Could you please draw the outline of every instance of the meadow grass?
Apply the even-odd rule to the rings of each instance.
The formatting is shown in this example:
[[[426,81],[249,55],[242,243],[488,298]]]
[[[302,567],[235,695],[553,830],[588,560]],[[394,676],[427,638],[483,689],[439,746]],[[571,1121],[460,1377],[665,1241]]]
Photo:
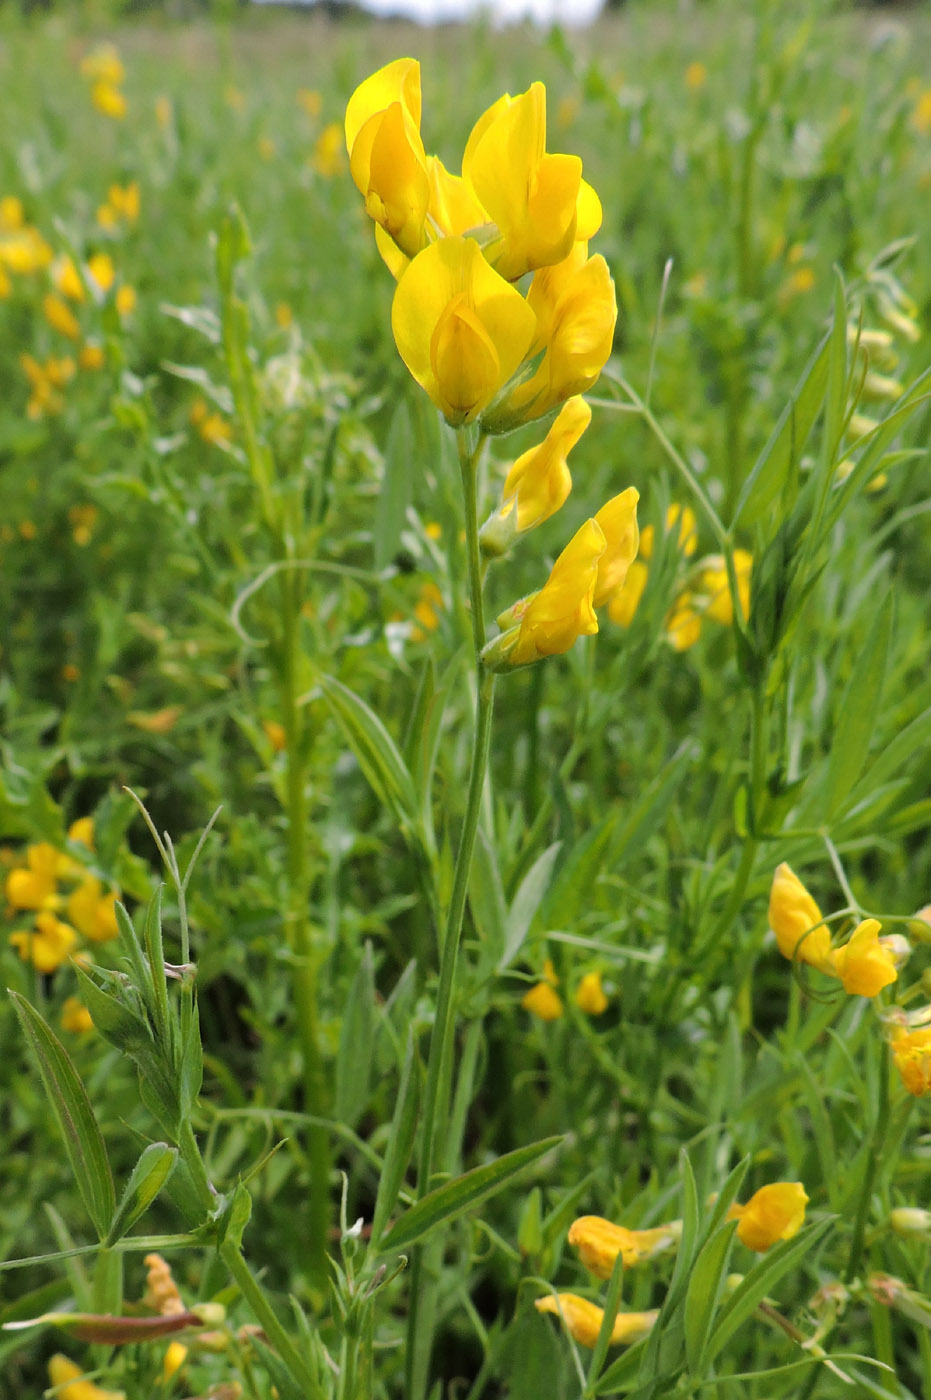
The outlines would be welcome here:
[[[872,13],[758,4],[629,8],[582,33],[439,29],[264,12],[181,25],[66,12],[28,22],[0,13],[0,326],[0,833],[4,888],[0,1022],[0,1324],[62,1316],[0,1333],[0,1395],[126,1396],[441,1397],[931,1395],[926,1016],[931,875],[931,681],[927,676],[931,274],[931,19],[918,11]],[[422,61],[425,141],[454,168],[474,120],[499,95],[546,81],[549,149],[578,152],[605,214],[593,246],[614,274],[620,316],[564,508],[477,580],[473,528],[498,504],[506,466],[542,437],[546,421],[481,444],[445,426],[400,360],[391,332],[392,282],[349,174],[341,125],[349,94],[379,64],[407,53]],[[571,533],[626,486],[639,490],[642,589],[567,653],[486,682],[474,626],[539,588]],[[123,117],[93,105],[96,80],[126,100]],[[886,942],[842,952],[870,916]],[[646,1317],[608,1348],[614,1311]],[[614,1268],[618,1236],[580,1216],[638,1231]],[[801,1183],[808,1199],[757,1197],[776,1183]],[[595,1327],[555,1293],[597,1303]],[[841,955],[815,953],[822,916]],[[594,1269],[585,1240],[614,1243]],[[773,884],[785,861],[805,885]]]

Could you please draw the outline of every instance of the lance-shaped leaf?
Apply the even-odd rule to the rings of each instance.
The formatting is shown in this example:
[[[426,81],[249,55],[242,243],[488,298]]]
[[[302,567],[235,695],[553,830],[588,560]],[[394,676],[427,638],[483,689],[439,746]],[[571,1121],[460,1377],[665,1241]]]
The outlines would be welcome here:
[[[170,1176],[178,1157],[177,1149],[158,1141],[147,1146],[134,1168],[116,1212],[104,1243],[108,1248],[113,1246],[136,1222],[148,1208]]]
[[[391,809],[402,828],[409,833],[416,827],[417,804],[412,778],[397,746],[380,719],[361,699],[335,678],[324,675],[320,679],[322,690],[366,778],[381,801]]]
[[[415,1243],[440,1225],[448,1223],[499,1191],[518,1174],[561,1143],[563,1139],[557,1136],[513,1151],[485,1166],[476,1168],[430,1192],[401,1216],[383,1240],[382,1247],[384,1252],[401,1250]]]
[[[18,1017],[35,1056],[43,1082],[61,1131],[72,1170],[86,1209],[101,1241],[105,1238],[116,1209],[115,1189],[102,1135],[84,1086],[67,1052],[39,1014],[23,996],[10,991]]]

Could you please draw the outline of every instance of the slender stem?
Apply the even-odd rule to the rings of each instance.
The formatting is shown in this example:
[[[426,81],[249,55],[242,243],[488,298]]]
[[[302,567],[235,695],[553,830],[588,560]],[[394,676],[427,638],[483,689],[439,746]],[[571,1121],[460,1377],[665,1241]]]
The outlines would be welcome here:
[[[289,881],[288,942],[293,955],[292,984],[303,1070],[304,1109],[307,1114],[322,1119],[327,1113],[327,1089],[320,1047],[317,974],[317,960],[308,919],[310,884],[307,854],[306,762],[302,713],[298,700],[298,674],[300,640],[297,575],[288,570],[280,574],[282,610],[279,685],[285,741],[286,771],[287,863]],[[328,1129],[320,1122],[308,1124],[308,1151],[311,1179],[310,1199],[308,1204],[307,1265],[312,1284],[322,1292],[326,1285],[327,1271],[326,1254],[329,1218],[330,1141]]]
[[[455,1024],[454,1001],[457,961],[470,871],[488,763],[494,699],[495,675],[483,669],[480,654],[485,642],[481,564],[476,503],[476,476],[482,438],[471,452],[464,429],[459,431],[459,456],[463,490],[472,629],[477,671],[477,703],[466,805],[441,949],[435,1015],[428,1056],[417,1178],[418,1199],[429,1191],[437,1155],[437,1124],[439,1106],[448,1100],[452,1074],[452,1041]],[[426,1372],[429,1360],[429,1336],[424,1337],[420,1322],[429,1309],[426,1272],[422,1250],[415,1253],[408,1324],[408,1355],[407,1400],[420,1400],[426,1389]]]
[[[883,1149],[889,1121],[890,1104],[889,1099],[890,1055],[889,1045],[883,1041],[879,1069],[879,1093],[876,1116],[870,1142],[868,1158],[865,1166],[861,1191],[844,1281],[849,1284],[855,1279],[859,1270],[864,1247],[866,1227],[876,1175],[884,1154]]]

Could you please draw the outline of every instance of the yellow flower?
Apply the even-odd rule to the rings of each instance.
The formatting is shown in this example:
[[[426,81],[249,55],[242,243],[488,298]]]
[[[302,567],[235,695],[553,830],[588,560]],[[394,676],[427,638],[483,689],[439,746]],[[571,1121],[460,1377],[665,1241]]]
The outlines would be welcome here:
[[[170,99],[166,95],[161,95],[156,99],[155,106],[155,114],[157,123],[160,129],[164,131],[168,128],[171,123],[173,110]]]
[[[90,851],[94,851],[94,823],[92,817],[87,816],[75,820],[68,829],[68,840],[77,843],[83,844]]]
[[[316,90],[302,89],[298,89],[297,99],[306,112],[312,119],[316,119],[322,111],[323,100],[320,92]]]
[[[127,316],[135,309],[137,298],[136,291],[131,285],[123,284],[117,289],[115,302],[118,313],[122,316]]]
[[[57,883],[62,870],[62,853],[50,843],[42,842],[27,847],[26,855],[27,865],[25,869],[14,869],[8,874],[5,884],[5,895],[8,902],[14,909],[49,910],[58,908]]]
[[[892,1041],[891,1049],[894,1062],[906,1090],[914,1096],[922,1096],[931,1092],[931,1027],[921,1027],[917,1029],[902,1033]]]
[[[89,1011],[76,996],[69,996],[63,1004],[61,1018],[61,1025],[64,1030],[77,1034],[83,1033],[93,1028],[93,1022]]]
[[[633,619],[645,589],[648,577],[647,565],[638,558],[631,562],[624,583],[608,601],[608,614],[611,620],[619,626],[628,627]],[[641,536],[641,543],[646,531]]]
[[[544,657],[567,652],[580,635],[591,635],[599,631],[593,603],[598,573],[598,564],[606,548],[605,534],[594,519],[584,523],[556,561],[546,583],[540,591],[517,604],[512,613],[515,622],[519,617],[519,629],[507,661],[513,666],[528,664]]]
[[[420,597],[414,608],[414,617],[417,624],[411,631],[411,639],[417,641],[424,640],[427,634],[436,630],[439,625],[441,613],[444,607],[442,594],[435,582],[429,580],[424,583]]]
[[[521,454],[510,467],[502,491],[502,506],[493,518],[513,519],[515,532],[524,532],[543,522],[561,508],[570,493],[572,481],[566,458],[586,430],[591,420],[591,408],[578,396],[566,401],[542,443]]]
[[[85,290],[79,273],[73,259],[69,256],[64,256],[55,263],[52,269],[52,277],[59,292],[70,299],[79,303],[85,301]]]
[[[187,1355],[188,1349],[185,1345],[177,1341],[172,1341],[166,1349],[162,1367],[162,1374],[166,1380],[171,1378],[183,1363]]]
[[[912,116],[912,124],[915,130],[921,134],[931,132],[931,87],[919,93]]]
[[[898,976],[894,954],[878,937],[881,924],[876,919],[866,919],[857,926],[847,944],[834,950],[833,955],[834,971],[848,994],[873,997],[884,987],[896,981]]]
[[[499,232],[485,250],[489,259],[505,279],[515,280],[529,271],[559,263],[568,256],[576,238],[588,238],[596,232],[601,222],[600,204],[589,186],[582,197],[584,229],[577,233],[582,182],[582,162],[577,156],[546,154],[546,98],[544,84],[535,81],[527,92],[515,98],[504,95],[480,117],[468,139],[462,163],[463,175]]]
[[[221,448],[229,447],[231,440],[229,425],[219,413],[210,411],[204,399],[198,397],[190,411],[190,421],[204,441]]]
[[[17,275],[27,275],[48,267],[53,260],[53,250],[36,228],[29,227],[0,235],[0,264],[10,272]]]
[[[344,169],[343,132],[338,122],[333,122],[325,126],[315,143],[312,161],[313,168],[321,175],[328,178],[338,175]]]
[[[88,504],[71,506],[68,511],[69,522],[72,526],[72,536],[75,542],[82,547],[86,546],[90,541],[99,512],[95,506]]]
[[[106,1390],[87,1380],[81,1379],[84,1373],[80,1367],[62,1354],[56,1354],[49,1360],[48,1367],[51,1384],[55,1389],[56,1400],[124,1400],[124,1392],[117,1392]]]
[[[697,548],[697,520],[694,512],[690,507],[674,502],[667,507],[664,525],[664,534],[671,534],[678,522],[679,526],[676,543],[676,548],[688,557],[693,556]],[[639,555],[643,560],[650,560],[653,552],[654,530],[652,525],[647,525],[641,532]]]
[[[125,70],[118,51],[114,45],[107,43],[98,46],[83,58],[80,67],[81,74],[85,79],[109,82],[117,87],[125,79]]]
[[[606,541],[606,550],[599,560],[593,602],[595,609],[602,606],[623,587],[630,566],[638,553],[639,535],[636,514],[639,493],[631,486],[607,502],[593,518],[602,530]]]
[[[559,1316],[572,1337],[583,1346],[592,1349],[596,1344],[604,1314],[600,1307],[577,1295],[568,1292],[551,1295],[535,1300],[535,1306],[538,1311]],[[614,1324],[610,1340],[613,1345],[630,1345],[646,1336],[653,1326],[658,1315],[658,1309],[646,1312],[632,1313],[619,1313]]]
[[[429,219],[442,236],[463,235],[486,224],[488,215],[468,181],[447,171],[441,160],[437,156],[427,155],[427,170],[430,183]]]
[[[690,63],[685,70],[685,78],[686,86],[692,91],[698,91],[705,85],[707,78],[707,70],[705,65],[700,61],[697,60]]]
[[[698,589],[707,599],[704,609],[704,615],[725,625],[732,625],[734,616],[733,603],[725,561],[722,555],[712,555],[705,558],[699,579]],[[744,549],[734,549],[734,563],[740,606],[744,621],[749,616],[750,604],[750,580],[752,569],[752,555]]]
[[[617,1256],[622,1256],[624,1268],[628,1268],[653,1258],[678,1244],[682,1233],[682,1221],[675,1221],[645,1230],[630,1230],[597,1216],[585,1216],[576,1220],[570,1228],[568,1242],[579,1251],[580,1259],[587,1269],[597,1277],[605,1279],[610,1278]]]
[[[16,196],[5,196],[0,199],[0,232],[11,232],[21,229],[24,224],[24,212],[22,201]]]
[[[50,911],[40,911],[36,917],[36,928],[32,930],[17,930],[10,935],[9,941],[17,950],[23,961],[31,961],[40,973],[48,974],[54,971],[65,962],[77,941],[77,934],[71,926],[61,921]]]
[[[559,1019],[564,1015],[564,1009],[562,998],[549,981],[541,981],[530,988],[521,1001],[521,1006],[533,1015],[542,1020],[547,1022]]]
[[[125,117],[127,109],[126,99],[121,90],[105,80],[99,80],[93,84],[91,92],[91,99],[95,108],[102,114],[114,120],[120,120]]]
[[[676,600],[665,622],[665,628],[667,639],[674,649],[679,652],[684,652],[696,643],[700,637],[702,618],[695,605],[695,595],[686,590]]]
[[[586,1014],[593,1016],[598,1016],[604,1013],[608,1005],[608,999],[602,987],[601,974],[597,971],[592,971],[583,976],[576,990],[575,998],[577,1006]]]
[[[614,285],[603,256],[587,257],[587,245],[578,242],[563,263],[536,271],[528,295],[528,304],[536,316],[536,332],[529,354],[546,353],[533,376],[515,389],[501,412],[502,419],[509,412],[513,422],[540,416],[573,395],[584,393],[593,386],[611,352],[617,313]]]
[[[285,749],[287,740],[285,728],[280,722],[270,719],[262,720],[262,728],[271,745],[274,752],[279,753]]]
[[[80,325],[67,303],[53,293],[47,293],[43,300],[43,310],[46,320],[53,329],[70,339],[77,340],[80,336]]]
[[[780,953],[790,960],[797,959],[830,974],[834,973],[834,963],[828,927],[822,921],[821,911],[815,901],[787,863],[783,862],[776,869],[769,899],[769,924],[776,937]]]
[[[365,80],[350,97],[345,116],[345,134],[352,178],[364,197],[367,214],[390,235],[406,255],[413,258],[425,242],[424,228],[430,193],[425,154],[420,135],[421,104],[420,69],[415,59],[403,58],[390,63]]]
[[[115,269],[112,258],[107,253],[96,253],[88,260],[87,269],[89,275],[99,292],[104,296],[111,288],[115,280]]]
[[[102,346],[93,342],[86,342],[78,352],[78,363],[80,368],[87,371],[96,371],[103,367],[106,361],[105,353]]]
[[[115,910],[117,895],[114,891],[104,894],[100,880],[94,876],[87,876],[69,896],[67,902],[67,915],[72,924],[87,938],[95,942],[107,941],[116,937],[118,932]]]
[[[788,1183],[773,1183],[760,1188],[745,1205],[734,1204],[729,1209],[727,1219],[738,1219],[737,1236],[751,1250],[761,1253],[780,1241],[791,1239],[799,1230],[804,1222],[806,1205],[809,1198],[800,1182]]]
[[[457,236],[438,240],[415,257],[397,285],[392,308],[392,326],[397,347],[408,369],[453,427],[473,421],[511,377],[527,353],[534,331],[534,314],[520,294],[488,265],[475,241]]]

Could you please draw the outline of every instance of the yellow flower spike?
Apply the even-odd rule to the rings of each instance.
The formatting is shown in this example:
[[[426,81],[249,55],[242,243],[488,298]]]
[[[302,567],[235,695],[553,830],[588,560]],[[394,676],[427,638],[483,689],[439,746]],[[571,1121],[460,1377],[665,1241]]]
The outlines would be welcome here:
[[[896,981],[898,976],[894,954],[879,938],[880,922],[874,919],[865,919],[857,926],[847,944],[834,950],[833,957],[835,973],[848,994],[874,997],[884,987]]]
[[[81,1367],[62,1354],[56,1354],[50,1358],[48,1365],[50,1381],[55,1391],[56,1400],[125,1400],[124,1392],[117,1392],[104,1389],[89,1381],[82,1379],[84,1373]]]
[[[600,255],[588,258],[586,244],[578,242],[564,262],[535,273],[527,300],[537,319],[537,332],[530,350],[531,356],[545,351],[540,365],[530,379],[518,386],[486,426],[493,430],[499,418],[504,427],[537,417],[574,395],[584,393],[593,386],[611,352],[617,315],[615,288],[605,261]]]
[[[392,308],[392,326],[397,347],[408,369],[453,427],[473,421],[516,371],[529,347],[535,330],[535,315],[520,294],[488,265],[475,241],[460,237],[441,238],[415,257],[397,285]]]
[[[53,293],[47,293],[43,300],[43,312],[48,323],[53,329],[70,339],[77,340],[80,336],[80,324],[67,303]]]
[[[15,909],[27,909],[34,910],[58,908],[57,881],[61,873],[62,855],[56,847],[47,842],[43,842],[28,846],[26,851],[27,869],[15,869],[8,874],[5,885],[5,895],[8,903]]]
[[[891,1044],[893,1060],[907,1091],[918,1098],[931,1092],[931,1027],[923,1027],[899,1034]]]
[[[571,1227],[568,1236],[568,1243],[578,1250],[581,1261],[589,1271],[598,1278],[609,1279],[619,1254],[626,1269],[653,1258],[677,1245],[682,1235],[682,1221],[673,1221],[647,1230],[631,1230],[597,1216],[585,1216],[576,1220]]]
[[[585,522],[557,559],[547,581],[541,590],[517,606],[515,617],[519,617],[519,631],[507,661],[513,666],[528,664],[544,657],[564,653],[572,646],[580,635],[592,635],[599,631],[593,605],[599,562],[606,549],[605,535],[594,519]]]
[[[567,1292],[535,1299],[535,1307],[540,1312],[558,1316],[573,1338],[580,1344],[590,1349],[596,1345],[604,1314],[600,1307],[577,1295]],[[656,1321],[658,1309],[646,1312],[630,1313],[619,1313],[615,1320],[610,1340],[612,1345],[631,1345],[647,1335]]]
[[[830,975],[834,975],[834,956],[830,942],[830,933],[817,904],[787,863],[783,862],[776,868],[770,894],[768,915],[769,925],[776,937],[779,950],[786,959],[802,961]]]
[[[705,559],[698,585],[699,591],[708,598],[703,615],[725,625],[732,625],[734,617],[733,602],[725,560],[722,555],[711,555]],[[737,548],[734,552],[734,563],[740,607],[744,621],[750,615],[750,581],[753,561],[750,552]]]
[[[576,237],[582,166],[578,156],[546,154],[546,97],[544,84],[535,81],[527,92],[515,98],[505,95],[480,118],[468,140],[463,158],[463,174],[500,234],[486,249],[489,259],[506,279],[514,281],[529,271],[559,263],[569,254]],[[600,206],[591,190],[582,202],[586,226],[600,226]]]
[[[89,1011],[76,996],[69,996],[65,1001],[62,1008],[61,1021],[62,1028],[70,1033],[81,1034],[93,1028],[93,1022]]]
[[[10,944],[15,947],[23,961],[31,961],[39,973],[51,974],[66,961],[77,941],[77,934],[72,926],[60,921],[52,911],[42,911],[37,914],[35,931],[19,930],[12,933],[9,938]]]
[[[100,880],[93,876],[88,876],[68,898],[66,907],[68,919],[85,937],[95,942],[109,941],[118,935],[118,927],[115,914],[116,892],[104,894]]]
[[[430,193],[425,151],[420,137],[421,99],[419,63],[412,59],[399,59],[379,70],[356,89],[348,103],[345,118],[345,134],[352,178],[365,198],[366,213],[379,225],[383,227],[407,256],[413,257],[425,243],[425,222]]]
[[[543,442],[525,452],[513,462],[504,481],[501,506],[482,528],[481,539],[486,553],[504,552],[514,534],[530,530],[555,514],[565,502],[571,490],[572,480],[566,459],[591,422],[591,409],[582,397],[574,397],[565,404],[552,425]],[[501,535],[504,549],[492,547]]]
[[[584,1013],[591,1016],[601,1016],[608,1007],[608,999],[603,989],[600,972],[592,971],[583,976],[576,990],[575,998],[577,1007]]]
[[[645,590],[648,577],[647,565],[639,558],[632,561],[623,584],[608,601],[608,615],[612,622],[625,628],[630,626]],[[641,533],[641,549],[643,537]]]
[[[727,1219],[738,1219],[737,1234],[742,1243],[755,1252],[765,1252],[776,1243],[790,1239],[798,1232],[804,1222],[806,1205],[809,1199],[801,1183],[780,1183],[768,1184],[759,1189],[745,1205],[734,1204],[729,1209]]]
[[[599,561],[593,603],[594,608],[602,607],[624,585],[630,566],[638,553],[639,533],[636,514],[640,494],[631,486],[607,502],[594,517],[604,534],[607,548]]]

